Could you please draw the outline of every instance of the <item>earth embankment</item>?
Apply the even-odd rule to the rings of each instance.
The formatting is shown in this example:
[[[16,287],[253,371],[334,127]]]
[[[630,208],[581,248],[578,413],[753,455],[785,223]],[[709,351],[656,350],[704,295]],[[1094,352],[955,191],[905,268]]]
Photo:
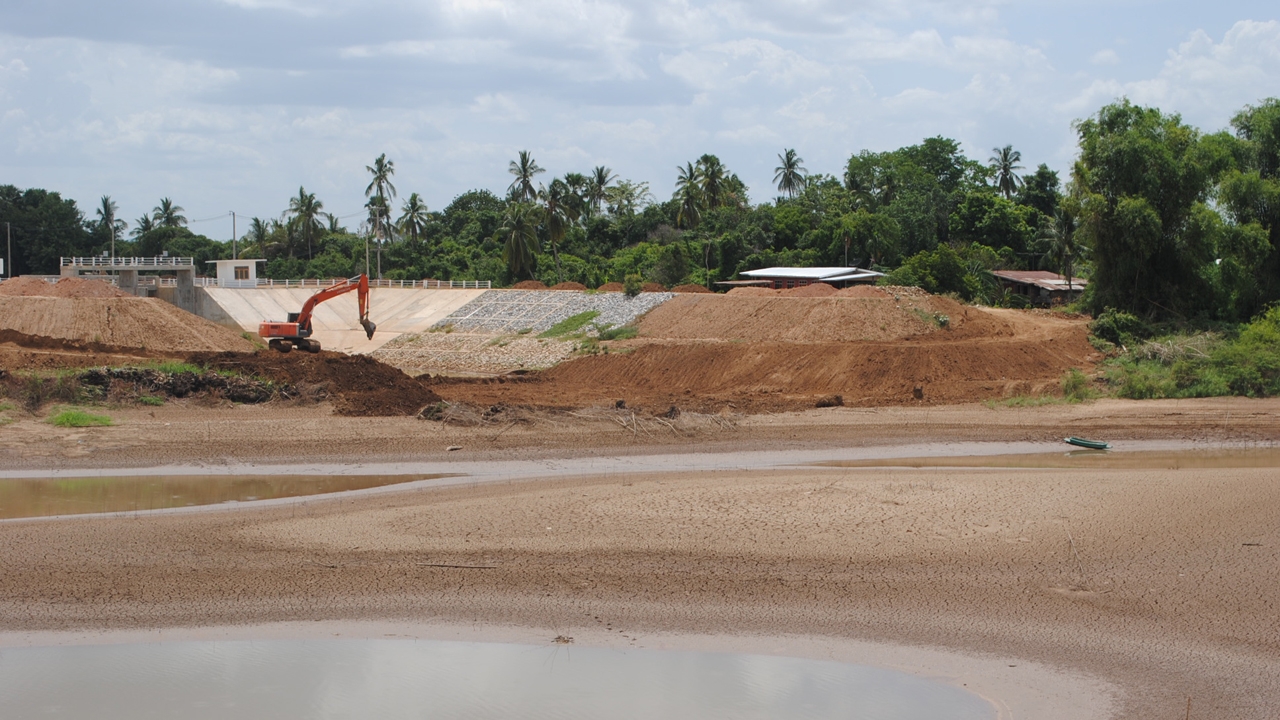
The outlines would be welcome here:
[[[134,349],[161,352],[232,351],[248,352],[253,350],[253,344],[238,333],[192,314],[159,299],[132,297],[84,297],[0,296],[0,341],[30,346],[77,346],[97,350]]]

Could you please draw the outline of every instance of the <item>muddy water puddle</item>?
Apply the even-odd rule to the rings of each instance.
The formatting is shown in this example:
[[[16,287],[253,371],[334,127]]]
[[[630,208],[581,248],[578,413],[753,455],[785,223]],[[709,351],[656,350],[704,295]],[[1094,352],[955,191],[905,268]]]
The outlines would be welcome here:
[[[0,479],[0,519],[103,513],[132,512],[300,497],[372,488],[444,477],[440,474],[388,475],[284,475],[255,474],[203,476],[197,475],[39,478],[29,479]]]
[[[843,663],[773,656],[677,651],[410,640],[218,641],[0,649],[0,690],[6,718],[94,718],[105,720],[155,717],[264,719],[269,718],[511,718],[572,720],[592,718],[734,718],[908,720],[989,720],[995,715],[993,706],[960,688],[895,671]]]
[[[902,468],[961,468],[1100,469],[1143,470],[1280,468],[1280,448],[1270,447],[1182,450],[1138,451],[1082,450],[1016,454],[854,459],[817,462],[815,466],[853,468],[897,467]]]

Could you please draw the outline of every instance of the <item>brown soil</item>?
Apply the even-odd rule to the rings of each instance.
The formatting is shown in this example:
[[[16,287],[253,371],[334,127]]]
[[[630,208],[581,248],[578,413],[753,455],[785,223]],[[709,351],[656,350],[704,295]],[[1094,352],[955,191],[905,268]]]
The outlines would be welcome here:
[[[668,288],[658,283],[649,282],[643,284],[641,290],[643,292],[666,292]]]
[[[0,332],[11,331],[0,342],[35,343],[66,341],[96,350],[131,348],[162,352],[225,351],[251,351],[254,346],[237,332],[194,315],[162,300],[127,296],[105,298],[0,297]]]
[[[755,297],[775,297],[779,292],[770,288],[753,286],[744,286],[742,287],[735,287],[728,291],[727,295]]]
[[[511,286],[511,289],[518,290],[543,290],[548,289],[546,285],[540,281],[534,280],[525,280],[517,283]]]
[[[0,296],[11,297],[25,297],[96,298],[132,297],[132,295],[119,290],[105,282],[71,277],[60,278],[56,283],[50,283],[39,277],[21,276],[0,283]]]
[[[671,288],[671,292],[678,293],[710,293],[713,292],[704,286],[696,284],[683,284]]]
[[[890,294],[876,287],[867,285],[856,285],[851,287],[840,289],[834,295],[838,297],[861,298],[883,298],[890,297]]]
[[[615,282],[608,282],[598,288],[598,291],[603,292],[625,292],[625,287],[623,283]]]
[[[350,416],[401,416],[417,414],[421,409],[441,399],[421,382],[395,368],[363,355],[349,355],[326,351],[316,354],[295,351],[287,354],[264,350],[250,354],[238,353],[192,353],[186,356],[188,362],[217,369],[232,370],[302,388],[311,388],[333,400],[336,414]]]
[[[562,282],[552,286],[547,289],[559,291],[583,291],[588,289],[585,285],[576,282],[568,281],[566,282]]]
[[[815,283],[809,285],[782,291],[783,295],[789,297],[828,297],[833,295],[837,292],[835,287],[825,283]]]

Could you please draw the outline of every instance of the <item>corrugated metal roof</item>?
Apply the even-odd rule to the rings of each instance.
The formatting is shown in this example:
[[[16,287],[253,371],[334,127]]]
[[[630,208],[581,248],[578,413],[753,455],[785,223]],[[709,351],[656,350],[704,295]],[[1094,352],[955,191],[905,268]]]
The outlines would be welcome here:
[[[809,268],[791,267],[774,267],[741,272],[740,275],[756,278],[780,278],[822,280],[835,279],[839,276],[854,273],[863,273],[871,271],[848,267],[813,267]]]
[[[990,272],[997,277],[1014,282],[1029,284],[1052,291],[1067,290],[1068,286],[1067,279],[1062,275],[1046,271],[1022,271],[1001,270]],[[1071,289],[1081,289],[1087,286],[1088,281],[1074,276],[1071,281]]]

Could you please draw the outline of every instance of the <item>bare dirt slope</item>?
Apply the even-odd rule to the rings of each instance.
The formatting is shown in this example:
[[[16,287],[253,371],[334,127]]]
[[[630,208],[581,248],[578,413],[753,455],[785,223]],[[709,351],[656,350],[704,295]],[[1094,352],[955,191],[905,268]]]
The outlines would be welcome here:
[[[1059,392],[1062,375],[1071,368],[1090,369],[1099,356],[1087,340],[1087,320],[1048,312],[993,310],[962,305],[950,299],[903,291],[879,297],[793,297],[742,295],[681,295],[654,309],[639,322],[640,337],[607,345],[611,352],[581,357],[524,377],[499,381],[436,379],[435,390],[447,400],[484,404],[500,403],[549,407],[579,407],[620,401],[661,413],[672,406],[708,410],[724,408],[754,412],[799,409],[840,397],[844,404],[866,406],[924,403],[950,403]]]
[[[89,298],[134,297],[130,294],[119,290],[105,282],[72,277],[61,278],[52,284],[40,277],[22,276],[0,282],[0,296],[10,297],[29,296],[73,298]]]
[[[34,297],[0,297],[0,341],[23,344],[23,336],[34,338],[28,342],[40,343],[42,338],[86,344],[102,348],[128,348],[167,352],[219,351],[252,351],[253,345],[238,333],[192,314],[159,299],[131,297],[86,298]]]

